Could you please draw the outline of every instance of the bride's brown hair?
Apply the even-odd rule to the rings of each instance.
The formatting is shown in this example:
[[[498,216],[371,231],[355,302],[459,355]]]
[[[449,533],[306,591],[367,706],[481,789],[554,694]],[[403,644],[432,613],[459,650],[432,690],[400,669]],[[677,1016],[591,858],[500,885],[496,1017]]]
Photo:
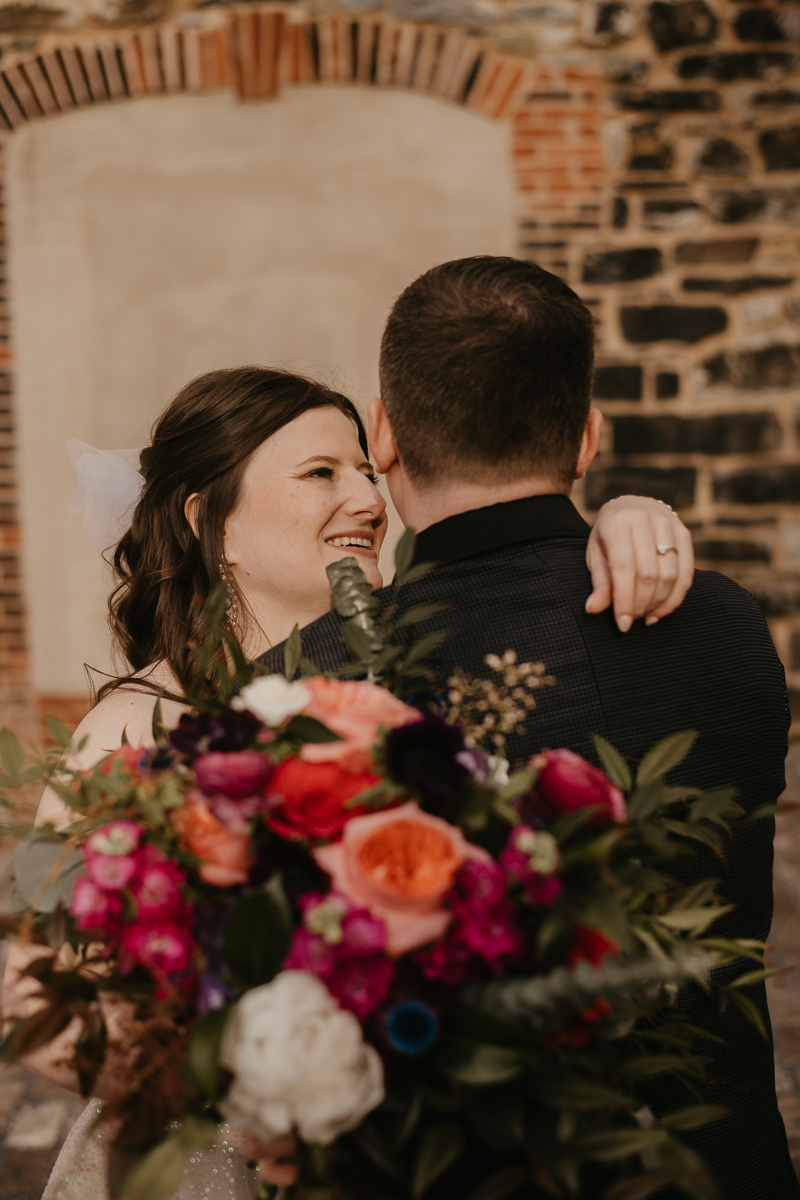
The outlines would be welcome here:
[[[321,407],[335,407],[353,421],[364,453],[368,455],[366,432],[356,409],[348,398],[314,381],[279,370],[252,366],[207,372],[184,386],[153,426],[151,442],[141,453],[140,469],[145,485],[130,526],[116,547],[112,560],[116,584],[108,601],[111,633],[130,664],[131,673],[107,681],[97,694],[99,699],[156,661],[168,664],[180,686],[187,689],[200,664],[195,644],[201,644],[209,632],[205,601],[221,580],[225,521],[238,502],[244,471],[251,456],[262,443],[303,413]],[[198,537],[194,535],[183,510],[190,494],[199,493],[197,511]]]

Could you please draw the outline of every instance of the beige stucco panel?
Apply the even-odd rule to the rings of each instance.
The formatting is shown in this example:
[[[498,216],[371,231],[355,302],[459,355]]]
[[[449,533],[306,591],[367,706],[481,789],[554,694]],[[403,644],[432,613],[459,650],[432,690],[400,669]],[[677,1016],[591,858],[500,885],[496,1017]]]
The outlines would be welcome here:
[[[16,347],[25,582],[30,614],[34,687],[43,692],[81,691],[84,663],[108,665],[104,568],[82,533],[81,518],[64,514],[75,480],[63,444],[72,436],[106,449],[143,445],[151,421],[179,386],[198,372],[253,361],[303,370],[335,383],[363,404],[377,387],[376,358],[382,326],[392,300],[407,282],[438,261],[475,253],[514,253],[513,204],[507,127],[439,100],[408,93],[318,86],[287,91],[278,101],[242,105],[225,93],[148,98],[71,113],[33,125],[10,141],[8,178],[11,283]]]

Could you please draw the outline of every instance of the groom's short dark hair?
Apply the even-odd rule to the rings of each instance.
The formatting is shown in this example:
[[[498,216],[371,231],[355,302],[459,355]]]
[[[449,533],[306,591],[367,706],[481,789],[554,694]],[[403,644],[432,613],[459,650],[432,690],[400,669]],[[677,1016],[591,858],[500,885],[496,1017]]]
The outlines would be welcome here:
[[[393,306],[382,340],[380,367],[382,397],[393,428],[398,451],[409,476],[422,485],[445,479],[492,481],[544,474],[571,484],[591,401],[593,362],[593,322],[588,308],[562,280],[536,265],[508,257],[481,256],[447,262],[430,270],[405,289]]]

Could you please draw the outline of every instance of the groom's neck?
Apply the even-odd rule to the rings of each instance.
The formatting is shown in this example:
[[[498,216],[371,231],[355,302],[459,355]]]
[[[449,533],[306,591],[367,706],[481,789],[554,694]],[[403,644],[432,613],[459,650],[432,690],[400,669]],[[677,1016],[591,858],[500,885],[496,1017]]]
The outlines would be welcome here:
[[[484,484],[465,482],[456,482],[434,488],[419,488],[403,473],[401,478],[388,477],[389,491],[405,526],[419,532],[449,517],[465,512],[530,496],[557,493],[569,495],[572,487],[554,479],[537,476],[501,483]]]

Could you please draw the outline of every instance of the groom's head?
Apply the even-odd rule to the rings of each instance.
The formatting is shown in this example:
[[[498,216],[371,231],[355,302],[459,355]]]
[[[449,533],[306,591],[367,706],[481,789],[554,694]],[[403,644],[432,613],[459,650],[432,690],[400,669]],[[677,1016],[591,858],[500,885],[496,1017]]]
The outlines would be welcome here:
[[[484,256],[451,261],[431,269],[404,290],[393,307],[383,337],[379,364],[382,399],[403,469],[415,486],[422,490],[470,481],[488,485],[536,476],[550,479],[561,488],[568,488],[573,481],[589,412],[593,369],[593,326],[590,311],[564,282],[538,266],[511,258]]]

